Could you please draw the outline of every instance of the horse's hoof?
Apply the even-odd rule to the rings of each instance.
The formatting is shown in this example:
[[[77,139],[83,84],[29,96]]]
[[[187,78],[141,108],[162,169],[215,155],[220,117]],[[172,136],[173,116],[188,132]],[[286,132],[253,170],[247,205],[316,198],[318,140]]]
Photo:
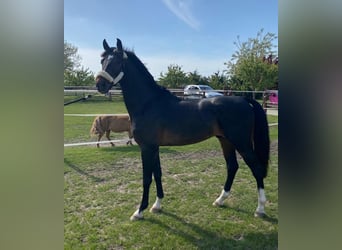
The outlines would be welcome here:
[[[133,214],[130,218],[130,221],[135,221],[142,220],[143,219],[143,215],[142,217],[134,215]]]
[[[139,210],[137,210],[130,218],[131,222],[132,221],[142,220],[143,218],[143,213],[139,213]]]
[[[224,202],[214,201],[212,205],[215,206],[216,206],[220,207],[224,205]]]
[[[254,215],[256,218],[265,218],[267,215],[263,212],[255,212]]]
[[[162,209],[160,208],[155,207],[151,207],[151,209],[149,211],[152,213],[160,213]]]

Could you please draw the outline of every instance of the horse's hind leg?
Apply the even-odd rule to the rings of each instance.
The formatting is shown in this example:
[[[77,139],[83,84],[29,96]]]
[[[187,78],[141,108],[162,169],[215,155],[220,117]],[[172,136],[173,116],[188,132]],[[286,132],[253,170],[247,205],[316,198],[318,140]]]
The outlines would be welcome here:
[[[251,170],[255,178],[257,183],[258,195],[258,205],[255,212],[255,217],[263,217],[266,215],[265,212],[265,208],[266,198],[264,188],[264,181],[263,183],[264,176],[262,168],[255,152],[251,149],[240,153],[244,160]]]
[[[226,182],[225,183],[224,188],[221,193],[219,197],[214,201],[213,205],[218,206],[222,206],[224,202],[224,200],[228,198],[230,191],[232,185],[237,171],[239,166],[237,162],[235,149],[233,145],[227,140],[223,138],[218,138],[221,144],[225,160],[226,160],[227,174]]]
[[[96,145],[97,145],[97,148],[101,147],[99,145],[99,140],[100,141],[103,135],[104,134],[99,133],[97,142],[98,142]]]
[[[126,145],[131,144],[129,145],[133,146],[132,140],[133,136],[131,130],[129,130],[128,133],[129,139],[127,143],[126,144]]]
[[[106,137],[110,142],[111,145],[114,146],[116,145],[112,142],[111,143],[110,135],[110,130],[107,130],[106,133]]]
[[[132,147],[133,145],[132,140],[132,136],[130,132],[128,133],[129,139],[126,144],[127,145],[129,145],[129,143]]]

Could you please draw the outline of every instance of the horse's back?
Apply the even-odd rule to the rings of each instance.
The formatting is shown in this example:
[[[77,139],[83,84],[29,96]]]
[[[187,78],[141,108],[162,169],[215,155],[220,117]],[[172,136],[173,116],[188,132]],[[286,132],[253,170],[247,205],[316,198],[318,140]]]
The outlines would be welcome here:
[[[216,97],[204,99],[198,103],[199,108],[201,112],[207,113],[212,115],[220,119],[225,119],[231,122],[243,120],[250,120],[254,119],[254,114],[253,107],[249,103],[244,97],[236,96],[220,96]]]

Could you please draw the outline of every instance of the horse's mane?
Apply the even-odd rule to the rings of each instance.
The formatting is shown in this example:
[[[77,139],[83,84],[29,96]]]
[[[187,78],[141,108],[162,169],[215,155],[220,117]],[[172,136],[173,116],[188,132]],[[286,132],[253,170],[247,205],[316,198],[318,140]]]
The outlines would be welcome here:
[[[134,64],[137,69],[142,73],[145,74],[148,79],[147,79],[152,88],[156,89],[162,93],[169,96],[170,97],[176,99],[174,100],[179,100],[179,98],[171,93],[171,92],[164,87],[157,84],[153,77],[150,73],[146,67],[137,56],[136,56],[134,52],[127,49],[125,49],[125,51],[127,55],[130,60],[130,62]]]

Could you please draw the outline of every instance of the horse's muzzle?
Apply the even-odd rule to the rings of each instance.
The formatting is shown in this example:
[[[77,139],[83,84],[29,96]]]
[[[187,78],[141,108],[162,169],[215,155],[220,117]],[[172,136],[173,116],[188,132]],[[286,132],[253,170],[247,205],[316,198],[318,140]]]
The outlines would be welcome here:
[[[103,78],[99,76],[96,79],[96,87],[99,92],[103,94],[104,94],[108,93],[111,88],[112,88],[113,84],[114,83],[110,82]]]

